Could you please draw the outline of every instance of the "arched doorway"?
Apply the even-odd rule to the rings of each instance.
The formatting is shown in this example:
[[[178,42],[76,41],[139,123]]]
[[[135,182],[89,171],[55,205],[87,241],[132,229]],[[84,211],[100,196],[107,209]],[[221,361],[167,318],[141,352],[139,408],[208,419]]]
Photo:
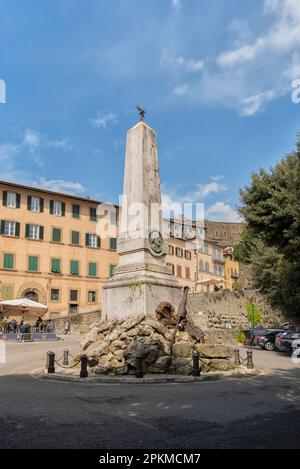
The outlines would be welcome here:
[[[23,295],[23,297],[31,300],[37,302],[39,301],[38,295],[36,291],[30,290],[28,291],[26,291]]]

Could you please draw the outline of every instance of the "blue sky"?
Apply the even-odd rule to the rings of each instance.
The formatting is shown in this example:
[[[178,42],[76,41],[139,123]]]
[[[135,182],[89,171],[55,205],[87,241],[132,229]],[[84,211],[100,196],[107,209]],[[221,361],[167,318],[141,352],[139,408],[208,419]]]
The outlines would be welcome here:
[[[136,105],[144,104],[147,112],[146,120],[158,133],[161,182],[165,201],[187,201],[204,202],[207,216],[212,219],[236,220],[235,209],[239,201],[238,189],[248,183],[251,170],[273,165],[282,155],[292,150],[300,124],[300,105],[291,103],[292,81],[300,77],[300,0],[112,0],[0,0],[0,79],[5,80],[7,91],[6,104],[0,104],[0,178],[117,202],[122,186],[126,130],[137,122]]]

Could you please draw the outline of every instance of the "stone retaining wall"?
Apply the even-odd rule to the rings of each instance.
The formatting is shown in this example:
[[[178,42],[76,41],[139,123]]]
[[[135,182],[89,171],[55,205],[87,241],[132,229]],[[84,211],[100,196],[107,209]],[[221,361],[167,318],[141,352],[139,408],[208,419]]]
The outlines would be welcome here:
[[[70,322],[71,326],[70,330],[71,334],[84,334],[88,333],[91,324],[99,322],[101,319],[101,310],[80,314],[69,315],[63,318],[52,319],[55,324],[57,334],[63,334],[64,330],[64,325],[67,319]]]

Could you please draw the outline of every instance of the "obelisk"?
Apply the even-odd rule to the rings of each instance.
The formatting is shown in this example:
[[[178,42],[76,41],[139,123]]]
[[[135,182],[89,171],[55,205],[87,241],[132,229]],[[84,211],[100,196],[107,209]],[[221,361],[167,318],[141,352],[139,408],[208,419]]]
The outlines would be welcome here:
[[[182,287],[174,278],[170,268],[166,263],[165,259],[167,247],[163,238],[163,224],[161,206],[161,194],[156,135],[153,129],[144,122],[142,113],[140,122],[127,131],[123,198],[121,216],[120,234],[118,240],[119,263],[112,278],[103,287],[102,314],[104,318],[113,319],[122,319],[142,313],[151,315],[155,313],[157,307],[161,301],[168,301],[177,309],[182,296]]]

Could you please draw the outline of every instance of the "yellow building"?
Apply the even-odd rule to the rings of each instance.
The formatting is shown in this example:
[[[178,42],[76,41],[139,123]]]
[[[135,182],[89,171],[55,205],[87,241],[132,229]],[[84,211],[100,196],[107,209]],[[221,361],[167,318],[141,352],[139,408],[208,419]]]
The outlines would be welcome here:
[[[4,300],[19,297],[27,297],[48,305],[50,318],[74,312],[87,312],[101,309],[102,286],[112,274],[115,266],[118,262],[118,256],[116,252],[116,237],[102,239],[96,234],[97,220],[97,207],[101,202],[94,200],[6,182],[0,182],[2,200],[0,208],[1,231],[0,242],[0,299]],[[117,206],[111,213],[111,224],[117,224]]]
[[[233,253],[234,255],[234,249],[231,247],[226,247],[223,252],[225,260],[225,274],[226,288],[232,290],[235,283],[236,284],[237,283],[240,277],[240,267],[238,262],[234,260]]]

